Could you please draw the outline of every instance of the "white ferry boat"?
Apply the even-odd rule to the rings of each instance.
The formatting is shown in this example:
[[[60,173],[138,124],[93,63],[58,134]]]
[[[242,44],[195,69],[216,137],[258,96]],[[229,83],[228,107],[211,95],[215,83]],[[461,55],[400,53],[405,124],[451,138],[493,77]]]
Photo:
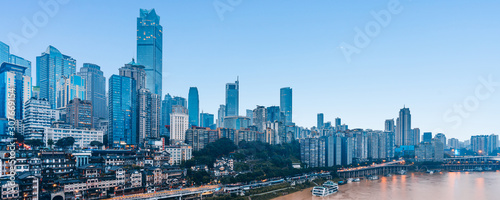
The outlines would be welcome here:
[[[338,184],[333,182],[334,181],[326,181],[322,186],[318,186],[314,187],[312,191],[312,195],[320,197],[324,197],[335,193],[338,192]]]

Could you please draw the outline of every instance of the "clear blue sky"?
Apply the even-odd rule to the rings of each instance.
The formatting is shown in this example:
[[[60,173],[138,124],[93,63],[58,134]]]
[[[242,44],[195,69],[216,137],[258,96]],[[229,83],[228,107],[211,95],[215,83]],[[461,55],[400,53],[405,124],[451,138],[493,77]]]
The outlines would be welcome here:
[[[388,9],[389,0],[366,1],[242,0],[239,5],[232,6],[225,0],[219,1],[231,7],[232,11],[224,12],[222,21],[213,5],[214,1],[70,1],[65,4],[38,29],[37,33],[13,53],[32,61],[35,69],[36,57],[52,44],[63,53],[76,59],[78,69],[85,61],[101,65],[106,77],[119,73],[117,69],[136,55],[136,21],[140,8],[155,8],[164,31],[163,56],[163,93],[186,97],[190,86],[198,87],[200,95],[200,106],[203,111],[216,114],[219,104],[224,104],[224,85],[240,76],[240,114],[259,105],[279,105],[279,88],[284,87],[293,87],[293,119],[299,125],[309,127],[316,125],[316,113],[324,112],[326,121],[332,121],[338,116],[351,128],[362,128],[383,129],[385,119],[396,118],[399,110],[404,104],[411,109],[413,127],[418,127],[423,131],[442,131],[450,138],[469,139],[472,134],[499,134],[500,87],[493,87],[494,91],[481,90],[481,95],[490,94],[487,98],[481,98],[477,107],[469,110],[458,126],[455,120],[458,114],[446,113],[456,104],[475,98],[475,90],[481,83],[477,78],[491,76],[500,83],[500,1],[448,1],[444,2],[400,0],[401,13],[391,14],[390,22],[371,38],[370,44],[351,57],[348,63],[340,47],[343,42],[353,45],[356,36],[355,27],[362,29],[376,21],[370,11],[378,12]],[[0,40],[11,45],[9,35],[16,34],[22,36],[23,17],[30,21],[44,10],[38,5],[38,1],[19,1],[1,0]]]

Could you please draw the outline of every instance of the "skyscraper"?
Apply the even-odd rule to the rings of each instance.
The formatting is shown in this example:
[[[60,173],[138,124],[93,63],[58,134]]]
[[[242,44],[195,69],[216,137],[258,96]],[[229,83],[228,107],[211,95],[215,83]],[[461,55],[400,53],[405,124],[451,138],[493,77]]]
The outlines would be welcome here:
[[[162,102],[162,113],[161,117],[162,121],[161,128],[161,132],[162,134],[166,134],[168,131],[165,126],[168,125],[170,125],[170,116],[172,104],[172,97],[168,94],[166,94],[163,101]]]
[[[43,133],[45,128],[50,128],[52,120],[53,121],[59,120],[59,114],[57,110],[51,109],[48,100],[44,99],[32,98],[25,102],[24,107],[25,111],[23,121],[23,126],[25,138],[27,140],[39,139],[43,139]]]
[[[224,105],[220,105],[219,109],[218,110],[218,116],[216,124],[217,122],[217,128],[222,127],[223,127],[223,121],[226,115],[225,112],[226,114],[226,106]]]
[[[253,122],[256,127],[258,132],[264,132],[265,128],[266,129],[267,115],[267,109],[263,106],[257,106],[257,108],[253,110]]]
[[[198,89],[195,87],[190,87],[188,95],[188,104],[189,120],[191,125],[199,126],[199,98]]]
[[[58,89],[57,84],[58,80],[63,76],[68,77],[76,72],[76,60],[68,56],[63,54],[53,46],[49,46],[46,51],[42,53],[42,55],[37,57],[37,65],[36,63],[37,71],[36,69],[37,84],[40,88],[40,98],[44,98],[48,99],[52,109],[56,109],[56,97],[58,93]]]
[[[395,129],[394,119],[388,119],[386,120],[385,121],[385,132],[395,132],[394,128]]]
[[[398,120],[397,118],[396,137],[396,145],[400,146],[403,145],[410,145],[411,143],[411,116],[409,108],[404,108],[400,110]]]
[[[75,74],[73,74],[68,77],[64,76],[60,77],[57,82],[56,108],[61,108],[66,107],[66,106],[69,102],[75,98],[78,98],[82,100],[86,100],[86,85],[85,81],[82,77]]]
[[[5,62],[9,62],[10,48],[8,45],[0,41],[0,65]]]
[[[91,101],[92,109],[92,121],[95,128],[97,124],[97,120],[101,119],[107,119],[108,117],[106,99],[106,91],[105,87],[106,83],[106,79],[103,75],[103,71],[100,70],[100,66],[94,64],[88,63],[84,63],[82,68],[80,68],[80,72],[77,74],[82,77],[85,81],[86,96],[86,100]]]
[[[411,143],[408,145],[418,145],[420,142],[420,130],[419,128],[415,128],[411,130],[412,137],[411,138]]]
[[[200,126],[203,127],[209,127],[213,128],[212,125],[213,127],[214,121],[214,116],[213,114],[205,113],[201,112],[203,113],[200,113]]]
[[[442,144],[443,145],[443,149],[446,148],[447,144],[447,142],[445,134],[441,133],[439,133],[435,135],[434,138],[439,140]]]
[[[108,139],[110,147],[120,147],[133,145],[137,145],[137,114],[136,109],[137,95],[136,82],[133,78],[117,75],[112,75],[109,80],[109,96],[108,100],[109,112]]]
[[[338,129],[341,125],[341,118],[337,117],[336,119],[335,117],[335,127]]]
[[[226,86],[226,102],[225,115],[226,117],[231,116],[238,116],[239,114],[239,80],[238,80],[234,83],[227,83]]]
[[[170,118],[171,119],[170,126],[170,139],[174,141],[177,141],[184,142],[186,134],[186,130],[188,130],[189,126],[189,116],[186,108],[182,106],[178,105],[174,105],[176,106],[173,106],[172,111]]]
[[[285,116],[285,124],[288,124],[293,122],[292,119],[292,90],[290,87],[280,88],[280,106],[281,112],[283,112]]]
[[[150,90],[153,93],[160,95],[162,95],[162,39],[163,36],[162,27],[160,24],[160,17],[156,14],[155,9],[148,10],[144,9],[140,9],[140,17],[137,18],[137,59],[138,63],[145,66],[145,70],[148,78],[147,79],[146,88]]]
[[[32,66],[31,65],[31,61],[29,61],[21,57],[11,54],[10,54],[9,58],[9,62],[13,64],[14,64],[26,67],[25,73],[24,74],[31,77],[32,76],[31,71]]]
[[[246,117],[249,118],[250,122],[248,123],[251,125],[255,124],[253,122],[253,110],[249,109],[247,109],[246,112]]]
[[[74,128],[79,129],[88,129],[92,128],[92,108],[91,101],[87,100],[82,100],[78,98],[77,98],[70,100],[66,107],[67,111],[67,123],[73,126]]]
[[[322,129],[324,126],[324,114],[322,113],[318,113],[317,116],[317,129]]]
[[[3,118],[19,120],[23,119],[24,103],[31,98],[31,94],[32,86],[31,77],[24,75],[26,67],[8,63],[2,63],[0,66],[0,118]]]
[[[283,122],[284,114],[280,111],[280,107],[276,106],[269,106],[271,107],[267,107],[266,116],[266,120],[269,122]]]

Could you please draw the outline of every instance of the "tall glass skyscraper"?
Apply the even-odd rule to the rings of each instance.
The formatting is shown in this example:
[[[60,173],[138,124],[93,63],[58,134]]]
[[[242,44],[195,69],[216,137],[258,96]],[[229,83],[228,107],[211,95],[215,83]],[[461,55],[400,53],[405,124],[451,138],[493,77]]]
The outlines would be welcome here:
[[[292,123],[292,90],[290,87],[280,88],[280,106],[281,112],[283,112],[285,116],[285,123],[288,124]]]
[[[108,102],[109,110],[108,139],[110,147],[115,147],[117,148],[129,145],[137,145],[137,137],[138,137],[136,104],[137,96],[136,81],[129,77],[116,75],[112,75],[109,80],[109,104]]]
[[[70,57],[63,54],[53,46],[49,46],[47,49],[42,55],[37,57],[37,68],[36,73],[37,81],[36,79],[37,84],[40,88],[40,98],[44,98],[48,99],[52,109],[56,109],[56,96],[58,93],[57,88],[57,81],[63,76],[68,77],[76,72],[76,60]]]
[[[412,143],[411,138],[411,116],[409,108],[402,108],[399,113],[399,117],[397,118],[396,133],[396,145],[400,146],[401,145],[411,145]]]
[[[25,67],[9,63],[0,64],[0,118],[6,118],[15,119],[19,120],[23,118],[24,103],[31,98],[31,92],[32,88],[31,77],[24,75],[26,69]]]
[[[318,113],[317,116],[317,127],[318,129],[322,129],[324,126],[324,114],[322,113]]]
[[[140,17],[137,18],[137,57],[138,63],[145,66],[145,70],[147,75],[147,79],[146,88],[150,90],[153,93],[160,95],[162,95],[162,38],[163,34],[162,31],[162,27],[160,24],[160,17],[156,13],[154,9],[148,10],[144,9],[140,9]]]
[[[10,48],[8,45],[0,41],[0,65],[4,62],[9,62]]]
[[[75,98],[78,98],[82,100],[86,100],[86,95],[85,88],[86,84],[84,79],[82,77],[75,74],[73,74],[68,77],[63,76],[58,80],[57,85],[57,89],[56,108],[66,107],[66,106],[69,102]]]
[[[213,114],[205,113],[201,113],[200,116],[200,126],[202,127],[206,127],[215,128],[213,127],[214,123],[214,116]]]
[[[227,83],[226,86],[226,100],[225,113],[225,117],[232,116],[237,116],[240,114],[238,113],[239,107],[239,80],[237,79],[238,80],[234,83]]]
[[[199,125],[199,98],[198,89],[195,87],[190,87],[188,95],[188,107],[189,119],[190,125],[200,126]]]
[[[167,94],[166,94],[163,101],[162,102],[162,125],[162,133],[166,133],[166,130],[165,125],[170,125],[170,116],[172,104],[172,99],[171,95]]]
[[[100,70],[100,66],[94,64],[88,63],[84,63],[78,74],[80,76],[85,80],[86,86],[86,100],[90,100],[92,104],[92,109],[93,123],[95,127],[97,120],[101,118],[107,119],[108,115],[106,107],[106,92],[105,87],[106,83],[106,79],[103,74],[103,71]]]

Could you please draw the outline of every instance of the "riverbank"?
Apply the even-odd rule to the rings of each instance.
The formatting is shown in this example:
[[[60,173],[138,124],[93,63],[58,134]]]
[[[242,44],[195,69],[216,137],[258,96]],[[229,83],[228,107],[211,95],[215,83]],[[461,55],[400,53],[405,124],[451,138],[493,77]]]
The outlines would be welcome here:
[[[280,197],[274,198],[274,200],[288,200],[335,199],[351,200],[360,199],[385,199],[389,200],[406,199],[462,199],[466,200],[475,199],[497,199],[496,192],[500,185],[500,171],[494,172],[443,172],[431,174],[419,172],[409,173],[406,175],[394,175],[391,177],[382,177],[378,180],[362,180],[361,182],[351,183],[339,186],[339,192],[329,196],[321,198],[313,197],[311,193],[312,187]]]

